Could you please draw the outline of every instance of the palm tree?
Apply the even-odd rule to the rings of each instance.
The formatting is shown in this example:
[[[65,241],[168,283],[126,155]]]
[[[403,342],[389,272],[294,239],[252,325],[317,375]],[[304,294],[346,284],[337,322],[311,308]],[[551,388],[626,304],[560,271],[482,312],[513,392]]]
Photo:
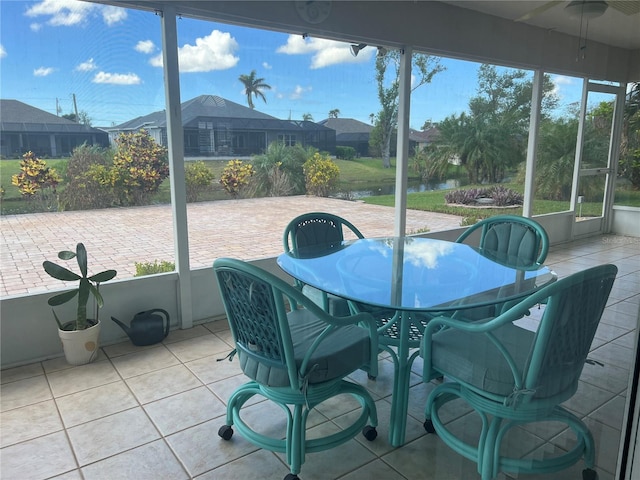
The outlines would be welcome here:
[[[313,121],[313,117],[311,113],[304,113],[302,116],[302,120],[305,121]]]
[[[249,75],[244,74],[239,76],[239,79],[243,84],[245,88],[245,93],[247,96],[247,100],[249,108],[254,109],[254,104],[252,99],[252,95],[262,98],[266,104],[266,98],[261,90],[265,89],[270,90],[271,86],[265,83],[264,82],[264,78],[256,78],[256,71],[253,69]]]
[[[329,118],[338,118],[340,114],[340,110],[338,109],[331,109],[328,114]]]

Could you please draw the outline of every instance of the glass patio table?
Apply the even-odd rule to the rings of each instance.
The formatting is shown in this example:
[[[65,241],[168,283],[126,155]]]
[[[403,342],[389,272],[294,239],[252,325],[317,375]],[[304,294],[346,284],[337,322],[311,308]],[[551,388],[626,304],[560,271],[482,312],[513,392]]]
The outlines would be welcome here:
[[[464,316],[465,310],[505,304],[519,299],[556,280],[555,273],[543,265],[523,266],[517,258],[453,242],[415,237],[391,237],[387,238],[368,238],[342,242],[319,251],[316,245],[312,251],[299,250],[296,257],[291,253],[281,254],[276,261],[283,271],[305,284],[347,300],[353,312],[369,311],[378,321],[381,348],[389,352],[394,363],[394,379],[389,436],[390,443],[397,447],[404,443],[408,405],[411,366],[417,355],[421,337],[427,322],[436,315]]]

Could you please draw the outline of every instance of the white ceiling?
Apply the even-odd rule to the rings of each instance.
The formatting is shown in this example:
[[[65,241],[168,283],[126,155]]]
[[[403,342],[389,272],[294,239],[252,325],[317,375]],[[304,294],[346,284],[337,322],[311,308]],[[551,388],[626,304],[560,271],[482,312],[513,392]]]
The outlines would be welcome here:
[[[542,28],[549,29],[575,36],[579,36],[580,30],[580,18],[572,18],[564,8],[571,2],[567,0],[510,0],[487,1],[481,0],[444,0],[445,3],[469,9]],[[640,0],[607,0],[609,6],[603,15],[588,22],[587,36],[589,40],[597,41],[609,45],[630,49],[640,49]],[[545,10],[533,15],[527,19],[521,19],[526,15],[532,13],[537,10]],[[628,16],[620,10],[637,13]],[[587,24],[583,21],[583,36]]]

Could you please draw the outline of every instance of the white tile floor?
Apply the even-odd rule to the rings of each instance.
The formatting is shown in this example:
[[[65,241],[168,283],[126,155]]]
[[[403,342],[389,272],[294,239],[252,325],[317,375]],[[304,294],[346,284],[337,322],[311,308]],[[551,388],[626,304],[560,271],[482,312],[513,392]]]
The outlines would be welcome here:
[[[231,350],[231,337],[225,322],[214,322],[171,333],[164,343],[148,347],[137,347],[124,343],[103,348],[99,360],[87,366],[69,367],[61,358],[2,371],[1,408],[1,478],[5,480],[51,479],[63,480],[128,479],[231,479],[236,478],[281,479],[289,472],[282,455],[258,449],[236,434],[229,443],[217,437],[217,430],[224,422],[225,402],[235,387],[245,381],[236,362],[216,361]],[[626,391],[640,303],[640,238],[598,237],[552,248],[546,262],[561,276],[601,263],[615,263],[620,269],[612,294],[594,341],[590,357],[605,365],[586,365],[578,393],[566,405],[585,419],[596,439],[599,479],[614,479]],[[393,364],[384,359],[378,380],[374,382],[357,372],[351,379],[366,385],[376,400],[380,422],[378,439],[370,443],[360,437],[334,450],[308,455],[300,477],[304,479],[478,479],[474,464],[451,451],[434,435],[427,435],[422,426],[426,398],[433,385],[422,383],[418,361],[411,390],[406,444],[401,448],[390,448],[387,439]],[[507,440],[508,447],[547,454],[567,446],[570,438],[554,424],[515,430]],[[319,434],[345,426],[356,407],[350,400],[340,398],[318,407],[310,419],[311,430]],[[253,402],[244,417],[270,432],[282,431],[282,411],[264,402]],[[474,435],[476,420],[463,406],[448,409],[448,419],[466,435]],[[569,470],[540,478],[581,478],[581,462]],[[516,478],[539,478],[520,474]]]

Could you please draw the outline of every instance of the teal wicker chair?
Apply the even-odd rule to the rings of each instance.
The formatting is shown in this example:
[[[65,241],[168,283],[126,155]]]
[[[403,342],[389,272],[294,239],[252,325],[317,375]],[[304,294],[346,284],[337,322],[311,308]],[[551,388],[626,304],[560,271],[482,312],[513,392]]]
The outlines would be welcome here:
[[[235,390],[228,401],[226,424],[219,429],[218,435],[225,440],[232,438],[234,425],[247,440],[260,447],[271,451],[285,453],[291,472],[284,480],[296,480],[306,454],[333,448],[353,438],[361,431],[368,441],[376,438],[377,414],[374,401],[363,386],[342,379],[357,369],[366,369],[373,375],[377,374],[378,339],[375,322],[367,313],[346,317],[332,317],[290,284],[257,267],[235,259],[218,259],[213,264],[236,349],[231,355],[237,354],[242,370],[251,380]],[[361,406],[360,416],[348,427],[327,437],[306,439],[306,423],[310,411],[324,401],[341,394],[350,394],[358,400]],[[287,426],[285,438],[271,438],[250,428],[241,418],[241,410],[247,401],[256,395],[262,396],[281,407],[286,414]]]
[[[548,235],[542,226],[533,219],[512,215],[499,215],[484,219],[469,227],[455,242],[460,243],[467,243],[470,236],[479,230],[480,236],[478,247],[488,251],[508,255],[518,259],[518,267],[525,267],[543,263],[548,253],[549,245]]]
[[[617,272],[615,265],[602,265],[569,276],[543,288],[495,318],[478,322],[470,322],[439,316],[427,324],[420,353],[424,360],[424,381],[443,376],[446,380],[432,391],[427,399],[425,429],[431,433],[435,432],[453,450],[476,463],[483,480],[495,479],[499,472],[548,473],[566,469],[584,457],[586,465],[583,479],[595,479],[593,436],[582,421],[560,405],[576,393],[580,376]],[[542,421],[562,422],[570,427],[576,437],[575,447],[563,454],[549,458],[507,458],[500,449],[504,436],[513,426]],[[469,444],[458,437],[443,423],[438,412],[445,405],[455,399],[463,399],[482,419],[482,429],[477,444]],[[547,300],[536,332],[529,331],[512,324],[531,308]]]
[[[474,233],[479,232],[480,238],[476,246],[482,249],[485,254],[498,262],[522,269],[533,268],[543,264],[549,249],[549,238],[543,227],[533,219],[512,215],[499,215],[484,219],[469,227],[455,242],[460,243],[468,243],[475,238]],[[497,304],[493,306],[473,309],[460,310],[454,317],[475,320],[496,316],[514,303],[509,304]]]
[[[345,232],[349,232],[357,238],[363,238],[363,234],[351,223],[345,219],[333,214],[322,212],[309,212],[301,215],[291,220],[285,229],[283,237],[283,243],[284,251],[299,257],[314,257],[328,253],[333,249],[340,247],[344,239]],[[349,307],[345,300],[333,295],[329,295],[309,285],[304,285],[296,279],[295,285],[307,296],[333,315],[340,316],[349,315]]]

